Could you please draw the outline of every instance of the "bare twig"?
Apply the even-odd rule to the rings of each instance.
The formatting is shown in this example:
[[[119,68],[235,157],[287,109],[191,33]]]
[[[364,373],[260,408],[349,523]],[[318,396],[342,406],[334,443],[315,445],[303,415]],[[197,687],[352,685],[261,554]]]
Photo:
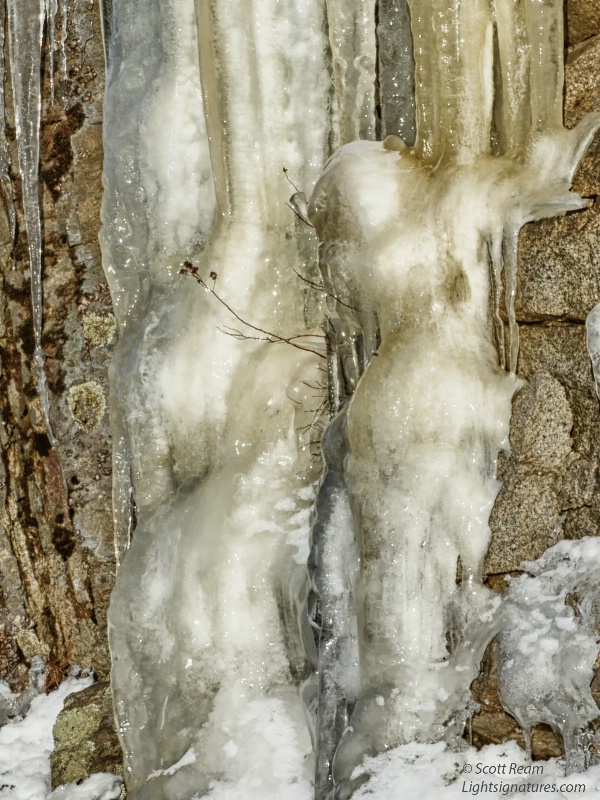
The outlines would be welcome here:
[[[212,294],[219,303],[243,325],[258,333],[263,334],[263,337],[253,337],[231,328],[229,335],[239,339],[249,339],[262,340],[271,343],[283,343],[288,344],[300,350],[314,354],[325,360],[327,356],[314,348],[297,343],[296,339],[305,338],[315,338],[315,334],[303,334],[290,337],[283,337],[254,325],[240,317],[234,310],[215,290],[215,286],[217,278],[217,273],[211,271],[210,276],[214,286],[209,286],[199,273],[198,268],[189,261],[185,261],[183,267],[179,270],[179,274],[191,275],[204,289]],[[227,330],[221,329],[223,333],[227,333]]]
[[[290,184],[295,190],[296,192],[300,192],[298,188],[293,182],[290,178],[288,174],[288,170],[285,166],[283,168],[283,172],[286,178]]]

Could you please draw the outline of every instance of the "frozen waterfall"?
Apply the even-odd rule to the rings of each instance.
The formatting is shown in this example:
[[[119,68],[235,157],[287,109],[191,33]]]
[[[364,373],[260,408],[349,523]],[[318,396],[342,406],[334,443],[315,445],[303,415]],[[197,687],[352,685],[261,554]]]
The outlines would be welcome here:
[[[482,566],[489,540],[488,518],[498,490],[496,460],[507,447],[518,343],[514,309],[517,234],[525,222],[582,208],[586,202],[569,190],[573,173],[600,122],[590,115],[571,131],[562,127],[562,2],[543,2],[319,0],[196,0],[104,1],[107,74],[102,248],[120,332],[113,368],[115,547],[122,562],[109,613],[114,693],[131,800],[190,800],[197,797],[306,799],[348,798],[369,776],[358,769],[365,758],[406,742],[458,741],[473,706],[469,691],[485,647],[510,616],[482,584]],[[518,719],[522,693],[504,694]],[[501,309],[507,313],[511,336],[506,344]]]

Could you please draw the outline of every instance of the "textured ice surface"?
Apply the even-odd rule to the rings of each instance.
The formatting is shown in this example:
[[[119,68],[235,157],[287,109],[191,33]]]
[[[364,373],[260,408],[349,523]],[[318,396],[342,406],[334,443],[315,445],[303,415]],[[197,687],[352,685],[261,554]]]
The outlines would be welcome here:
[[[377,58],[375,28],[375,8],[373,0],[326,0],[333,76],[335,82],[339,130],[339,143],[343,144],[358,139],[374,139],[376,135],[375,100],[375,79]]]
[[[496,456],[507,443],[518,342],[513,310],[518,229],[527,221],[582,207],[582,199],[569,191],[572,174],[599,121],[588,117],[576,131],[566,131],[557,112],[562,97],[556,62],[562,49],[555,3],[547,12],[552,33],[539,34],[535,9],[526,10],[523,36],[545,52],[525,58],[518,93],[524,102],[512,108],[498,135],[493,119],[502,115],[507,96],[494,100],[494,50],[492,30],[498,12],[483,4],[414,3],[410,5],[415,42],[417,135],[414,149],[394,136],[382,143],[354,142],[343,147],[332,156],[309,202],[309,216],[319,236],[322,272],[332,295],[339,299],[335,312],[357,339],[367,365],[346,408],[348,448],[343,474],[352,509],[361,562],[357,598],[360,686],[357,702],[332,764],[338,797],[348,798],[356,784],[351,774],[364,755],[382,751],[401,742],[450,739],[460,732],[483,648],[494,632],[488,597],[481,584],[481,568],[489,540],[488,518],[497,492]],[[506,287],[505,302],[512,340],[505,356],[500,316],[502,272]]]
[[[129,796],[181,800],[238,785],[262,794],[309,786],[312,768],[310,740],[298,689],[308,672],[299,632],[309,532],[308,518],[321,465],[312,458],[309,442],[323,398],[319,386],[325,346],[320,329],[313,330],[305,303],[306,285],[299,276],[315,239],[287,205],[290,190],[284,167],[300,186],[313,184],[324,164],[330,130],[323,8],[315,1],[198,4],[198,38],[193,38],[194,3],[151,3],[142,17],[125,2],[113,5],[105,129],[107,153],[103,246],[122,335],[112,377],[122,444],[117,456],[124,469],[115,495],[122,500],[119,551],[127,545],[127,469],[131,468],[137,517],[135,535],[121,567],[110,610],[114,693],[124,746]],[[179,274],[183,260],[196,264],[205,286]],[[298,347],[268,342],[266,331],[296,339]],[[198,42],[207,125],[203,126],[199,90]],[[181,762],[192,750],[198,757]]]
[[[581,208],[584,202],[569,190],[572,173],[598,125],[595,117],[566,132],[561,124],[562,36],[558,3],[513,5],[414,0],[409,3],[415,41],[416,136],[414,149],[395,135],[377,144],[375,4],[364,0],[261,0],[196,2],[197,37],[190,0],[151,0],[143,11],[121,0],[104,10],[109,65],[105,121],[106,162],[102,246],[121,333],[113,370],[117,552],[125,555],[109,612],[114,690],[132,800],[190,800],[194,797],[306,797],[313,768],[309,730],[316,748],[317,796],[347,797],[363,778],[356,771],[364,757],[413,740],[452,739],[468,713],[469,687],[494,627],[492,602],[481,584],[481,568],[489,538],[488,517],[497,492],[496,457],[507,442],[518,342],[513,310],[518,230],[526,221]],[[323,363],[329,367],[329,409],[337,414],[323,441],[325,471],[312,459],[310,440],[323,412]],[[307,212],[319,235],[321,276],[311,266],[315,244],[301,196],[318,181]],[[403,10],[383,3],[380,30],[397,27]],[[327,358],[320,328],[323,310],[313,295],[321,283],[327,306]],[[308,581],[301,564],[309,538],[308,515],[316,492]],[[410,80],[407,63],[395,74],[379,59],[387,83]],[[505,354],[501,306],[510,320],[511,344]],[[323,171],[331,142],[350,142],[335,153]],[[290,210],[286,171],[298,187]],[[133,486],[137,526],[131,543]]]
[[[548,550],[536,561],[522,564],[527,574],[511,581],[500,614],[501,633],[499,640],[501,656],[498,676],[502,703],[530,737],[533,726],[542,723],[549,725],[564,743],[568,772],[578,771],[596,762],[593,756],[600,742],[588,724],[600,718],[600,711],[591,694],[590,687],[598,654],[598,640],[600,632],[600,538],[588,538],[578,541],[563,541]]]
[[[49,401],[47,392],[42,345],[43,303],[42,279],[43,253],[38,168],[40,145],[41,83],[41,51],[46,7],[43,0],[8,0],[8,33],[18,158],[22,182],[22,198],[28,244],[34,342],[34,360],[39,401],[50,440],[54,441],[49,419]],[[54,16],[51,12],[48,23],[54,25]]]

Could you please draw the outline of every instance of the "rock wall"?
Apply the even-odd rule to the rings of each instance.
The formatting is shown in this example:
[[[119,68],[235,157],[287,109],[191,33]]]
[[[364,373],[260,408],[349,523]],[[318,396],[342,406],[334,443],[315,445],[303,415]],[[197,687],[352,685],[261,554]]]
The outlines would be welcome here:
[[[486,560],[487,584],[499,591],[504,588],[506,575],[518,574],[522,561],[535,559],[559,540],[600,535],[600,409],[586,347],[585,317],[600,300],[600,139],[597,135],[575,178],[574,189],[591,200],[588,210],[527,225],[522,231],[519,243],[518,283],[515,308],[520,330],[520,352],[517,372],[527,382],[514,399],[510,434],[511,454],[500,462],[498,478],[504,481],[491,516],[492,540]],[[568,40],[565,89],[565,123],[572,128],[587,111],[600,110],[600,2],[568,2]],[[524,745],[523,733],[499,703],[495,643],[491,644],[483,661],[481,673],[472,690],[481,707],[466,735],[477,745],[514,738]],[[539,758],[561,754],[562,744],[547,726],[539,726],[533,733],[533,754]],[[600,674],[592,682],[592,692],[600,707]]]
[[[44,425],[31,364],[33,340],[27,241],[23,220],[11,91],[10,58],[5,50],[6,133],[9,145],[13,199],[6,192],[0,210],[0,439],[3,451],[0,466],[0,677],[16,688],[23,687],[31,657],[41,655],[49,664],[47,686],[58,683],[70,666],[90,667],[101,678],[107,678],[110,666],[106,638],[106,609],[115,574],[111,506],[111,445],[106,408],[108,389],[107,371],[115,329],[99,251],[102,151],[103,50],[97,2],[68,0],[64,60],[59,49],[63,20],[58,16],[54,68],[55,101],[51,98],[48,51],[45,46],[40,175],[44,246],[44,312],[43,345],[51,407],[51,424],[59,444],[53,448]],[[17,224],[14,238],[9,224],[13,201]]]

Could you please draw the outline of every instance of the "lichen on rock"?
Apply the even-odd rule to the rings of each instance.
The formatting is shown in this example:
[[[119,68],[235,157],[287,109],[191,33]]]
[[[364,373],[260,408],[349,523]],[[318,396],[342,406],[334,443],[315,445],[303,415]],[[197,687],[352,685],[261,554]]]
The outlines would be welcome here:
[[[55,748],[51,756],[52,784],[53,789],[63,784],[84,780],[95,772],[111,772],[116,775],[122,775],[121,753],[115,729],[112,708],[112,693],[108,682],[100,682],[68,697],[63,710],[59,715],[53,729]]]
[[[71,387],[68,393],[67,400],[68,406],[72,416],[76,423],[82,428],[88,431],[94,431],[99,425],[106,410],[106,401],[104,391],[97,381],[89,381]]]
[[[116,331],[116,322],[113,314],[100,315],[93,312],[89,312],[84,315],[82,320],[83,334],[85,341],[92,346],[103,347],[111,344]]]

